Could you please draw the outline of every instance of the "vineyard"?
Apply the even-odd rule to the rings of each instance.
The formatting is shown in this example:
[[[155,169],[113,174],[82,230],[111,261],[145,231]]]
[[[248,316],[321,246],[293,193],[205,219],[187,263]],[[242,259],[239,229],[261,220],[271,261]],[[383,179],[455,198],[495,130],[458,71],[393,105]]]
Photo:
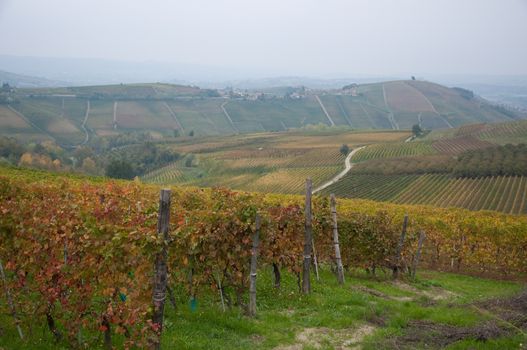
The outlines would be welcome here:
[[[466,125],[456,129],[442,130],[435,130],[426,136],[426,139],[431,141],[469,138],[469,140],[477,139],[491,143],[503,145],[509,143],[513,144],[520,143],[524,143],[527,138],[527,121],[523,120],[518,121],[490,124],[476,124]]]
[[[0,261],[4,265],[2,303],[3,327],[18,328],[22,337],[39,324],[47,324],[48,332],[56,341],[79,347],[144,346],[157,343],[163,329],[157,318],[168,292],[167,302],[176,303],[174,293],[194,304],[211,291],[220,296],[223,307],[236,305],[250,314],[256,292],[255,249],[260,269],[273,268],[275,287],[279,287],[282,273],[286,282],[289,275],[297,276],[298,285],[304,293],[309,293],[309,266],[311,253],[321,266],[341,263],[345,270],[363,268],[371,272],[385,268],[403,273],[415,271],[416,264],[431,269],[452,270],[467,274],[513,276],[527,273],[527,221],[525,216],[514,217],[496,213],[480,213],[463,210],[399,205],[362,201],[338,200],[337,217],[332,216],[328,197],[315,197],[309,211],[305,210],[303,196],[265,195],[219,190],[173,188],[170,198],[164,191],[158,208],[158,188],[131,182],[91,181],[81,178],[69,178],[37,172],[3,169],[0,181],[0,232],[1,236]],[[337,219],[340,251],[336,259],[334,247],[335,223]],[[514,183],[517,188],[525,185],[525,179],[501,179],[500,183]],[[309,231],[313,234],[313,252],[304,240]],[[495,190],[488,195],[495,202],[501,202]],[[168,267],[168,280],[158,279]],[[468,183],[460,183],[461,188],[471,191]],[[409,220],[402,224],[404,213],[409,213]],[[293,288],[288,282],[282,288]],[[199,322],[199,312],[193,317]],[[155,284],[151,283],[154,272]]]
[[[261,94],[266,97],[254,100],[246,97],[229,96],[225,92],[188,86],[165,84],[131,84],[54,88],[33,88],[16,90],[11,97],[15,102],[10,106],[32,123],[18,130],[17,135],[23,139],[46,139],[50,134],[64,144],[72,145],[82,142],[84,134],[81,126],[88,102],[92,105],[87,122],[91,136],[96,137],[124,134],[131,132],[148,132],[159,138],[170,138],[177,129],[182,137],[193,131],[196,136],[229,135],[244,133],[288,131],[300,128],[328,127],[334,124],[336,128],[362,130],[410,129],[415,124],[419,123],[424,127],[432,130],[475,123],[493,123],[520,119],[523,115],[510,112],[505,112],[483,100],[468,99],[458,90],[427,82],[405,81],[395,81],[380,83],[358,85],[356,96],[347,95],[338,90],[303,92],[301,98],[290,98],[285,95]],[[519,135],[514,132],[498,140],[490,127],[481,131],[481,139],[492,138],[502,144],[518,139]],[[14,119],[10,111],[0,109],[0,115]],[[2,129],[0,134],[9,135],[12,130]],[[495,130],[501,135],[508,130]]]
[[[527,214],[527,178],[523,176],[492,176],[477,178],[456,178],[449,175],[439,174],[411,175],[367,175],[350,173],[339,182],[326,189],[324,193],[333,192],[342,197],[353,198],[360,198],[404,204],[432,205],[438,207],[456,207],[474,210],[492,210],[512,214]]]
[[[382,158],[390,158],[414,156],[432,154],[437,153],[431,145],[431,144],[423,142],[410,142],[406,143],[389,143],[374,145],[368,147],[358,152],[353,158],[353,162],[362,162],[364,161]]]
[[[495,144],[472,137],[468,136],[463,137],[441,140],[437,141],[432,144],[433,148],[438,152],[444,154],[456,154],[471,150],[483,149],[491,147],[495,147]]]
[[[359,145],[375,143],[382,141],[391,142],[405,140],[410,134],[404,131],[392,132],[353,132],[331,131],[329,132],[256,134],[227,138],[209,138],[206,143],[201,140],[191,142],[171,143],[166,146],[172,150],[195,155],[196,159],[192,167],[185,166],[183,162],[175,163],[148,173],[141,178],[143,182],[174,185],[181,184],[203,187],[225,186],[233,189],[251,191],[296,194],[302,193],[305,179],[311,177],[315,186],[319,186],[340,172],[344,166],[345,154],[340,151],[340,147],[345,144],[352,148]]]

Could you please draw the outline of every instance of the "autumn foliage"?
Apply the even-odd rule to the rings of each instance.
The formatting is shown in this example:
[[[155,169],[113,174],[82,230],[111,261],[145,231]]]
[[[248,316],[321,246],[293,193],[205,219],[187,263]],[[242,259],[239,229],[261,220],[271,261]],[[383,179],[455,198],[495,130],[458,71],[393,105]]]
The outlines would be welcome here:
[[[23,327],[28,328],[35,322],[47,323],[56,338],[81,346],[101,342],[100,332],[108,335],[123,334],[124,346],[144,346],[157,327],[149,321],[151,309],[153,262],[162,243],[156,233],[159,188],[131,182],[97,182],[61,177],[41,179],[37,176],[18,173],[0,175],[0,259],[7,272],[7,284]],[[251,250],[251,236],[255,229],[255,217],[257,213],[262,217],[259,267],[274,265],[298,275],[302,263],[304,216],[301,196],[269,195],[235,192],[225,189],[194,189],[174,188],[172,192],[170,239],[168,243],[169,285],[183,285],[190,296],[196,296],[208,289],[222,289],[227,299],[231,290],[237,298],[231,302],[243,307],[248,287]],[[527,272],[527,217],[519,216],[417,207],[407,207],[363,201],[340,200],[338,209],[340,238],[343,263],[347,269],[366,268],[371,271],[380,268],[391,268],[405,211],[409,213],[408,237],[403,248],[403,264],[410,262],[416,249],[418,230],[423,229],[427,235],[422,258],[423,264],[430,268],[455,270],[470,273],[516,276]],[[319,260],[324,264],[333,264],[333,250],[328,198],[316,197],[313,204],[315,245]],[[7,303],[1,301],[0,311],[7,313]]]

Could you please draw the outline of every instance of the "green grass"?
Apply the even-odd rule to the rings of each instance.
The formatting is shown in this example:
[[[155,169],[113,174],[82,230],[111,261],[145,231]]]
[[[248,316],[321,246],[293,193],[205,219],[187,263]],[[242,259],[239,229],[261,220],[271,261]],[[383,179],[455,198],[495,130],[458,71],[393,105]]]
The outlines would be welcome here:
[[[411,287],[413,292],[404,291],[391,281],[390,276],[381,275],[373,277],[360,272],[346,275],[346,284],[339,287],[333,274],[323,267],[320,281],[312,280],[313,292],[307,296],[299,294],[295,277],[285,272],[282,276],[282,287],[279,291],[272,286],[271,269],[263,269],[258,275],[258,316],[254,319],[246,318],[236,306],[223,312],[217,294],[205,288],[197,295],[198,305],[196,311],[191,311],[189,301],[183,288],[176,288],[177,311],[169,303],[166,308],[164,342],[165,348],[190,349],[272,349],[278,346],[297,344],[296,335],[308,329],[324,330],[325,338],[320,344],[322,349],[332,349],[351,336],[353,330],[366,324],[374,325],[374,332],[362,340],[365,349],[383,348],[389,339],[404,333],[406,325],[413,320],[427,320],[435,323],[463,327],[477,325],[490,318],[469,307],[468,303],[495,297],[507,297],[519,292],[523,286],[519,283],[490,280],[447,273],[424,271],[413,281],[403,282]],[[7,349],[29,348],[34,349],[56,349],[62,347],[54,343],[43,325],[36,323],[27,343],[22,343],[18,340],[10,318],[4,314],[0,317],[4,334],[0,339],[0,347]],[[451,349],[468,349],[477,344],[479,348],[492,348],[496,345],[512,346],[517,347],[524,339],[516,334],[509,337],[494,339],[485,343],[466,340],[451,345]],[[453,293],[450,298],[429,303],[426,297],[420,295],[421,291],[432,291],[435,287]],[[358,287],[374,289],[383,293],[387,297],[377,297],[356,288]],[[400,301],[391,298],[406,296],[410,300]]]

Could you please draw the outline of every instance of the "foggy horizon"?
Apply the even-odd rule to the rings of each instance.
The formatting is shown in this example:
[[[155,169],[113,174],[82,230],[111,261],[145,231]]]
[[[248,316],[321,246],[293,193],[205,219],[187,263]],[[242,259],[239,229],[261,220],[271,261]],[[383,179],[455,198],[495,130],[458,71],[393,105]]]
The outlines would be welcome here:
[[[0,0],[0,32],[7,33],[0,42],[0,55],[71,59],[90,59],[158,65],[188,65],[211,68],[249,79],[282,76],[302,76],[324,78],[356,76],[463,75],[510,76],[527,74],[527,46],[520,42],[521,33],[527,33],[527,2],[519,0],[495,1],[437,1],[432,3],[413,0],[393,2],[385,0],[372,2],[359,1],[345,2],[334,0],[324,2],[294,0],[284,3],[274,0],[256,4],[240,0],[209,1],[201,0],[190,3],[168,4],[160,0],[148,2],[115,0],[108,3],[98,0],[87,3],[53,0],[43,3],[33,0]]]

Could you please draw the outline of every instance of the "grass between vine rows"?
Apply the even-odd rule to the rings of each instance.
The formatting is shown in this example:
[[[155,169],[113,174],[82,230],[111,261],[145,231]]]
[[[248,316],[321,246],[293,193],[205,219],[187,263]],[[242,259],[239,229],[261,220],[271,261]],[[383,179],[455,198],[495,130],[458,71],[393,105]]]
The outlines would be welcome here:
[[[486,301],[498,298],[505,300],[521,292],[524,287],[523,283],[485,279],[447,273],[427,271],[420,272],[415,280],[404,279],[399,282],[391,281],[391,274],[378,273],[376,277],[357,271],[347,274],[345,285],[339,287],[335,277],[328,268],[322,267],[319,282],[312,276],[312,294],[304,297],[299,293],[295,276],[283,272],[281,289],[274,289],[271,269],[260,270],[258,275],[257,316],[254,320],[244,316],[235,305],[223,312],[219,294],[211,290],[203,290],[197,297],[197,304],[192,307],[188,295],[183,288],[175,287],[177,310],[167,301],[165,309],[165,329],[162,342],[165,349],[275,349],[285,350],[308,349],[384,349],[401,348],[496,349],[520,349],[527,340],[523,331],[498,318],[495,312],[484,307]],[[32,332],[26,331],[27,340],[23,343],[19,339],[9,315],[0,315],[0,349],[61,349],[67,346],[55,343],[45,325],[35,324]],[[102,334],[82,334],[86,337],[102,338]],[[488,331],[489,322],[495,327]],[[452,336],[452,329],[469,331],[455,331]]]

